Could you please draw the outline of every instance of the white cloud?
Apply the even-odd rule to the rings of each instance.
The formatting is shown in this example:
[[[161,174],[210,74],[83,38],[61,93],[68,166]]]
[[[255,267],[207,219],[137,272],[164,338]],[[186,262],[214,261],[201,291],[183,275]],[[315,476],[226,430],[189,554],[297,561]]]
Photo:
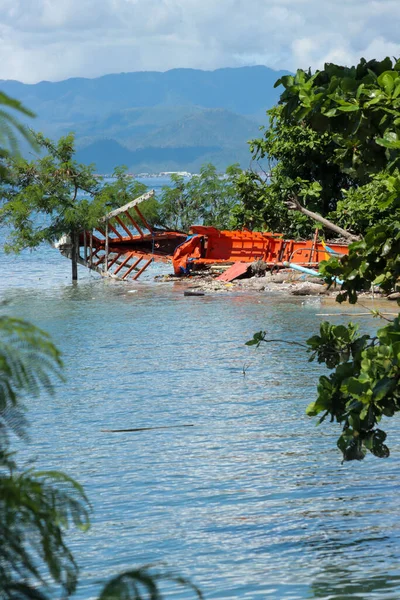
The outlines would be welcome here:
[[[321,67],[325,61],[355,64],[362,55],[368,58],[400,55],[398,0],[265,0],[142,0],[10,0],[0,0],[0,78],[35,82],[42,79],[57,80],[75,76],[92,77],[111,72],[143,70],[165,70],[176,67],[188,67],[209,69],[247,64],[264,64],[271,67],[294,70],[298,67]]]

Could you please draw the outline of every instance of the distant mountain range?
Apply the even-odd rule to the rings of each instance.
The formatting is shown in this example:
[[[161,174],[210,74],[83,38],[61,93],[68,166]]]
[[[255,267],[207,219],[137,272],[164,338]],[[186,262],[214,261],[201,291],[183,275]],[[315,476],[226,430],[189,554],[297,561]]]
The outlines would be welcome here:
[[[259,127],[267,122],[265,111],[277,102],[280,92],[273,87],[276,80],[286,72],[260,66],[208,71],[177,69],[165,72],[138,72],[109,75],[93,79],[78,78],[57,82],[41,82],[37,84],[25,84],[15,81],[0,81],[0,90],[18,99],[37,114],[37,119],[29,124],[52,138],[56,138],[71,131],[75,132],[77,143],[77,160],[86,164],[95,163],[97,172],[111,172],[115,166],[125,164],[131,172],[184,170],[196,172],[204,162],[213,162],[220,170],[237,161],[244,167],[249,166],[250,156],[246,142],[259,134]]]

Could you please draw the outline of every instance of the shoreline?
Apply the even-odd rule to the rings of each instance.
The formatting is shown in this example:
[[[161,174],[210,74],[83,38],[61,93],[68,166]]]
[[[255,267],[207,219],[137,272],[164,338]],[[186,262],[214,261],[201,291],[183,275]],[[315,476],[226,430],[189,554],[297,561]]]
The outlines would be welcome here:
[[[336,297],[340,292],[340,286],[333,286],[329,288],[322,278],[302,274],[289,269],[282,269],[274,274],[267,272],[262,275],[254,275],[250,277],[236,279],[231,282],[218,281],[215,275],[209,272],[205,273],[198,272],[186,277],[178,277],[174,275],[166,275],[156,276],[155,280],[159,282],[172,282],[181,283],[186,295],[200,295],[234,293],[259,293],[273,296],[316,297],[323,299],[335,301]],[[358,306],[363,301],[371,301],[384,304],[386,307],[391,304],[396,305],[395,301],[400,294],[393,294],[385,295],[376,289],[372,292],[363,292],[359,294]]]

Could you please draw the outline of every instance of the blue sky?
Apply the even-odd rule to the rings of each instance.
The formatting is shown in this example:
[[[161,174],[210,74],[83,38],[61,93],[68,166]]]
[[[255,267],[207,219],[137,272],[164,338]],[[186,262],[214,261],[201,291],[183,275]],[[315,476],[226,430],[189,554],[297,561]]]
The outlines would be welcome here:
[[[54,81],[76,76],[93,77],[112,72],[147,70],[162,71],[177,67],[186,67],[206,69],[262,64],[275,69],[318,68],[326,61],[353,64],[362,56],[368,58],[400,55],[400,0],[27,0],[0,0],[0,79],[16,79],[30,83],[45,79]]]

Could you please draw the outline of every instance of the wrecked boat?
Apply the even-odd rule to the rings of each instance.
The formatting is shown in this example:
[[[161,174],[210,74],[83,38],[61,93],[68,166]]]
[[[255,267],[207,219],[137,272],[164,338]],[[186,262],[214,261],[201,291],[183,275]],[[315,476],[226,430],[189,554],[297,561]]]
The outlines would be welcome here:
[[[261,260],[270,268],[282,268],[289,263],[308,268],[317,268],[320,262],[329,258],[332,254],[341,255],[349,253],[346,244],[331,244],[328,248],[323,242],[318,241],[318,231],[312,241],[297,241],[285,238],[280,233],[256,232],[245,229],[240,231],[226,231],[207,226],[198,225],[192,226],[188,235],[184,232],[153,227],[148,223],[140,209],[140,204],[153,196],[155,191],[151,191],[104,216],[95,230],[82,232],[74,246],[66,235],[57,245],[62,254],[82,265],[98,272],[102,275],[123,280],[138,279],[153,261],[172,262],[175,275],[187,275],[194,270],[205,269],[215,264],[230,266],[235,265],[235,278],[246,271],[250,263]]]

